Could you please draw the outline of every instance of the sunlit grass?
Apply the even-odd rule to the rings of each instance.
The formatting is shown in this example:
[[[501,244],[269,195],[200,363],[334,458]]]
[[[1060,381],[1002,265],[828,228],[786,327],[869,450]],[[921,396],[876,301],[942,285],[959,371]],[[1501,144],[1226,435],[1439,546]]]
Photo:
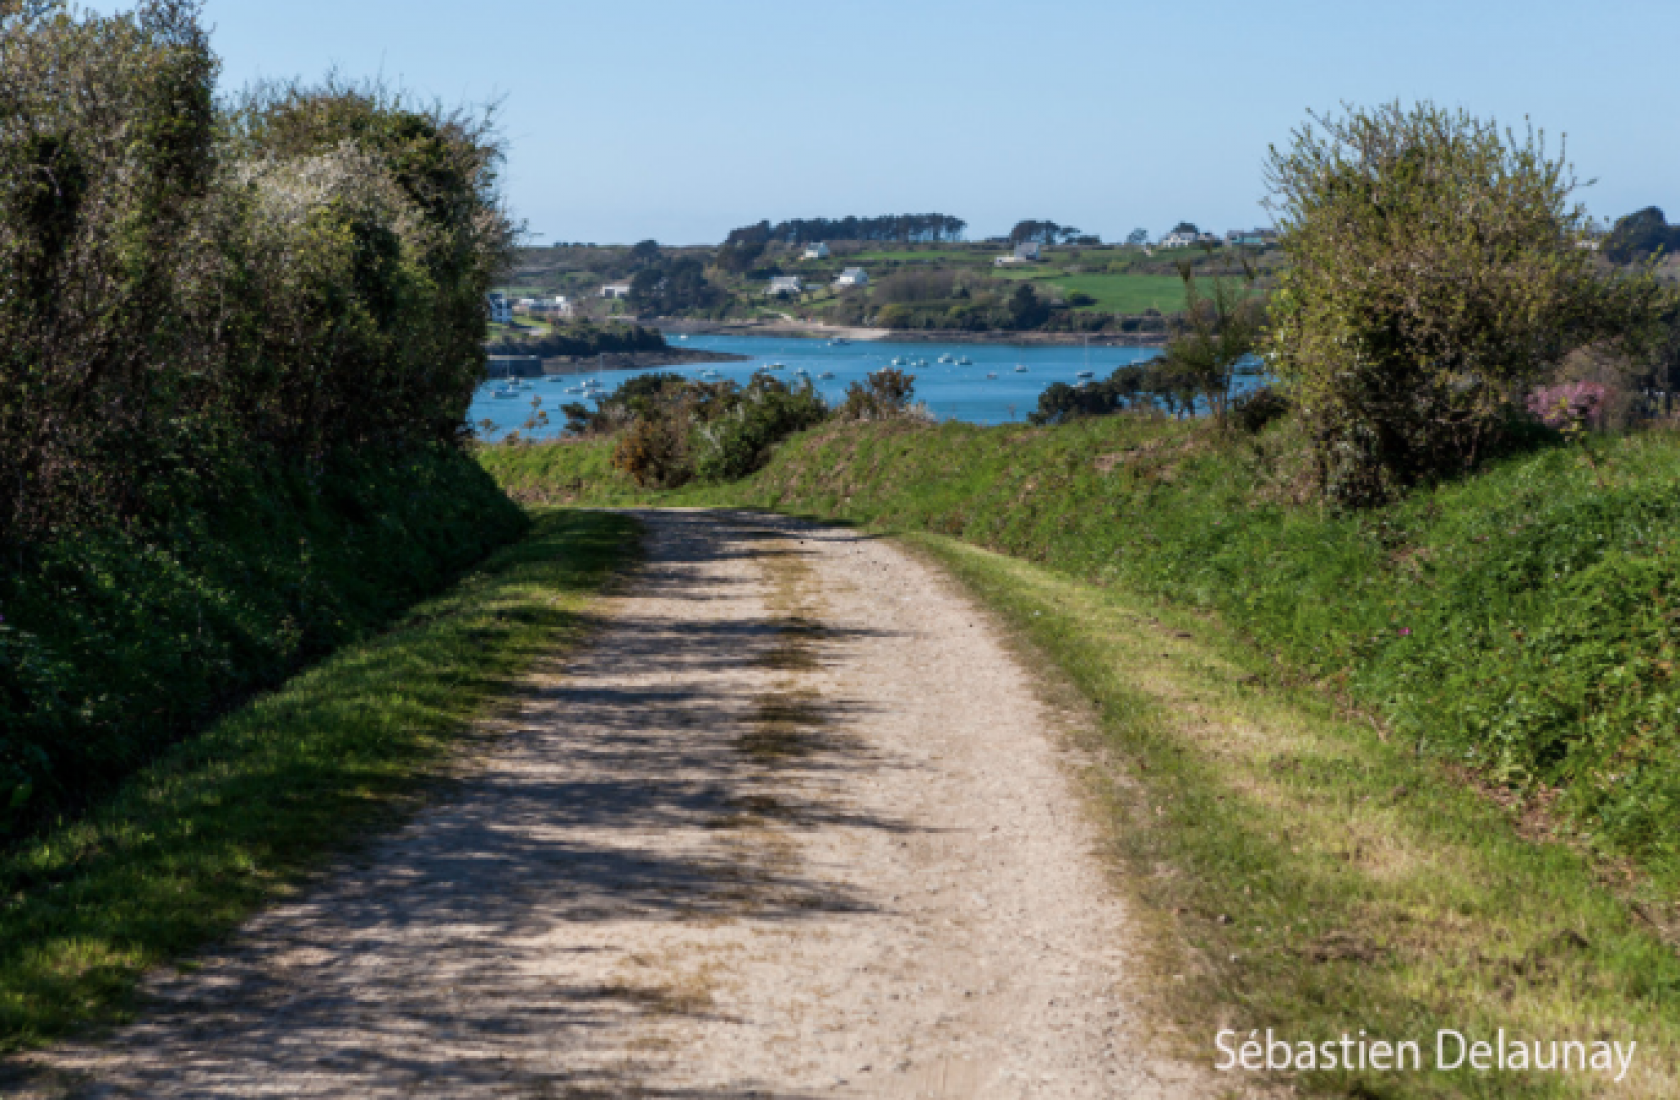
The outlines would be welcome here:
[[[1491,1039],[1500,1027],[1512,1038],[1638,1041],[1634,1070],[1621,1085],[1576,1074],[1318,1073],[1302,1081],[1314,1093],[1380,1097],[1672,1095],[1680,1030],[1680,960],[1611,893],[1599,887],[1588,862],[1564,846],[1528,844],[1501,810],[1427,766],[1365,724],[1339,719],[1319,694],[1266,682],[1268,665],[1224,628],[944,538],[920,535],[911,540],[943,563],[1018,633],[1029,655],[1096,709],[1100,732],[1091,745],[1103,763],[1090,778],[1111,822],[1110,837],[1126,868],[1118,880],[1142,903],[1155,948],[1141,990],[1178,1020],[1181,1053],[1210,1065],[1216,1027],[1273,1029],[1291,1038],[1320,1041],[1363,1029],[1373,1037],[1420,1040],[1431,1051],[1437,1027]]]
[[[79,1025],[120,1018],[143,971],[230,931],[259,906],[276,900],[326,857],[414,803],[412,798],[438,779],[453,750],[538,657],[578,641],[588,627],[587,604],[616,569],[634,554],[635,527],[627,517],[544,511],[528,537],[496,554],[444,596],[417,606],[384,635],[346,650],[236,712],[126,782],[117,796],[76,824],[46,834],[0,860],[0,1051],[39,1045]]]

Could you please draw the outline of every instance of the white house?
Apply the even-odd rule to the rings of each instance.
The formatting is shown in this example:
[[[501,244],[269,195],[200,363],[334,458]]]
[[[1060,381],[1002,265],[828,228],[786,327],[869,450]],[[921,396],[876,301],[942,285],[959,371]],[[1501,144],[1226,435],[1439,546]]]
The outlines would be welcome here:
[[[1158,247],[1169,249],[1189,247],[1197,242],[1200,235],[1195,233],[1175,230],[1162,238]]]
[[[867,286],[869,282],[869,277],[864,269],[857,267],[845,268],[834,284],[838,288],[859,288]]]
[[[806,248],[803,255],[803,259],[808,260],[823,260],[829,258],[830,254],[830,250],[826,243],[819,242]]]
[[[1041,254],[1041,246],[1039,242],[1023,242],[1015,245],[1012,255],[997,257],[994,262],[994,266],[1008,266],[1038,262]]]
[[[797,276],[777,276],[772,278],[766,292],[767,296],[776,296],[782,294],[790,294],[797,295],[803,292],[802,280]]]
[[[599,292],[600,297],[606,299],[622,299],[630,296],[631,286],[629,282],[604,285]]]
[[[491,324],[509,325],[513,323],[512,307],[505,295],[499,292],[489,292],[486,297]]]

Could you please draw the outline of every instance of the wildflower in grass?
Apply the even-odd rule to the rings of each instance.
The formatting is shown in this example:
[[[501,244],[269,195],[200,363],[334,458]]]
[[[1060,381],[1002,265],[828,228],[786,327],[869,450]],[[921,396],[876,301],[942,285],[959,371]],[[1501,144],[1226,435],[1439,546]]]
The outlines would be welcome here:
[[[1606,389],[1601,383],[1587,381],[1579,381],[1541,388],[1528,396],[1527,405],[1529,411],[1549,427],[1569,434],[1580,431],[1585,427],[1602,427]]]
[[[1412,632],[1410,628],[1403,627],[1398,629],[1398,634],[1402,637],[1410,636]]]
[[[1578,444],[1601,489],[1605,487],[1602,473],[1587,441],[1586,431],[1590,427],[1603,427],[1605,390],[1601,383],[1581,381],[1541,388],[1530,395],[1527,403],[1529,411],[1550,427],[1561,432],[1568,439]]]

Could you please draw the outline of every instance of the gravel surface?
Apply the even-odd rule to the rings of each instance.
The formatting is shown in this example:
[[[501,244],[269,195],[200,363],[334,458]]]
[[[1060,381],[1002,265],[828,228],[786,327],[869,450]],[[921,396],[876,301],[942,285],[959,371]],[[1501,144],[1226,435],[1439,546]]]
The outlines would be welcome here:
[[[1128,997],[1128,922],[1093,850],[1098,838],[1067,773],[1065,737],[988,620],[937,570],[871,536],[752,514],[640,512],[648,528],[648,564],[604,609],[609,622],[586,651],[536,675],[518,714],[467,768],[457,788],[290,903],[259,916],[218,953],[154,977],[140,1022],[98,1042],[40,1055],[37,1095],[181,1097],[1168,1097],[1214,1095],[1204,1077],[1148,1056],[1149,1027]]]

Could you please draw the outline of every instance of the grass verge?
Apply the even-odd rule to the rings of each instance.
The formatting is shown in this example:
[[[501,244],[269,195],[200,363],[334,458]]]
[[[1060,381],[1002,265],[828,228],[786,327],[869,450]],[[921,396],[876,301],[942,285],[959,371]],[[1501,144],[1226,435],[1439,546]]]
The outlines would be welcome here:
[[[1652,431],[1594,438],[1596,474],[1576,448],[1551,445],[1508,455],[1474,476],[1416,491],[1388,507],[1353,513],[1331,511],[1302,496],[1305,443],[1288,421],[1259,436],[1211,431],[1210,426],[1112,416],[1044,428],[901,424],[829,425],[790,438],[750,480],[640,496],[666,503],[746,505],[949,535],[1103,586],[1113,585],[1182,607],[1215,612],[1292,674],[1382,719],[1395,736],[1531,812],[1536,830],[1593,851],[1680,941],[1680,603],[1680,432]],[[508,491],[528,499],[624,499],[638,492],[606,464],[611,441],[483,450],[479,457]]]
[[[1205,1065],[1216,1059],[1214,1032],[1230,1027],[1240,1045],[1253,1029],[1316,1044],[1343,1037],[1419,1042],[1422,1072],[1322,1071],[1278,1079],[1310,1094],[1369,1098],[1671,1096],[1680,1073],[1680,961],[1625,902],[1600,885],[1591,864],[1568,846],[1523,840],[1514,817],[1367,724],[1343,720],[1320,691],[1278,684],[1271,664],[1217,621],[1141,603],[1133,597],[939,536],[905,536],[944,565],[1017,632],[1026,653],[1098,713],[1096,784],[1140,919],[1156,933],[1143,991],[1178,1027],[1179,1053]],[[1619,1085],[1603,1073],[1433,1071],[1437,1030],[1447,1027],[1474,1041],[1522,1040],[1638,1043],[1631,1069]]]
[[[495,554],[447,594],[417,606],[381,637],[349,648],[217,723],[126,782],[115,796],[73,825],[43,835],[0,858],[0,1053],[41,1045],[78,1026],[121,1021],[145,970],[227,933],[260,905],[271,903],[365,831],[413,805],[413,798],[444,775],[454,747],[538,657],[577,642],[589,626],[588,603],[634,550],[635,524],[621,516],[546,511],[523,540]]]

